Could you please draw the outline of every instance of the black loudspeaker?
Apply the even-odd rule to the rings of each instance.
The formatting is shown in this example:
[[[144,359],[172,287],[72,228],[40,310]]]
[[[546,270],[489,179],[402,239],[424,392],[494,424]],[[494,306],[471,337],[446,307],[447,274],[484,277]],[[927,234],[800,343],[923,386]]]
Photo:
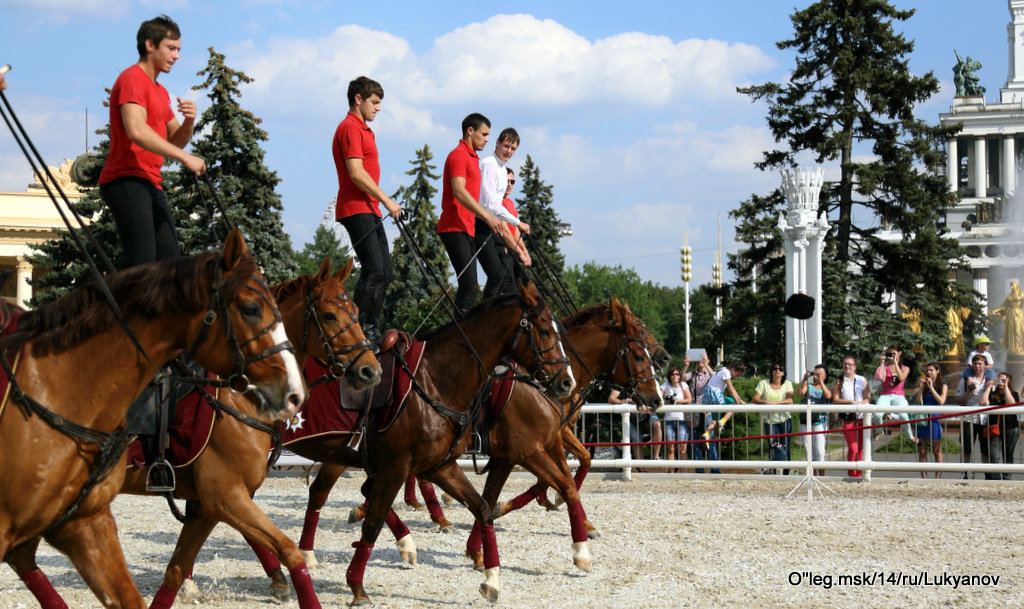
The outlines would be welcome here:
[[[815,302],[814,298],[802,293],[798,293],[790,296],[785,303],[785,315],[792,318],[805,320],[810,318],[814,315]]]

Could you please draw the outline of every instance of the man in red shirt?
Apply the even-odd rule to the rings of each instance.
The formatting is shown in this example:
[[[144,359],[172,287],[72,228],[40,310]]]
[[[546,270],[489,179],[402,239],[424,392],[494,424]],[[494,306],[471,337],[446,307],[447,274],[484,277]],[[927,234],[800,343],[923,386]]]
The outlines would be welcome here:
[[[177,97],[177,109],[186,118],[180,124],[172,111],[168,92],[155,81],[160,73],[169,72],[179,56],[181,35],[177,24],[165,14],[142,23],[137,34],[138,62],[121,73],[115,83],[110,95],[110,149],[99,179],[101,196],[111,210],[123,248],[123,266],[127,267],[180,255],[174,221],[163,191],[161,169],[165,156],[175,159],[198,176],[207,170],[204,160],[183,150],[192,135],[196,111],[194,102]]]
[[[359,321],[368,339],[376,346],[379,340],[378,323],[387,287],[393,276],[393,268],[379,204],[384,204],[390,216],[397,219],[403,210],[379,186],[380,172],[379,159],[374,134],[367,123],[372,122],[379,110],[384,93],[381,84],[367,77],[361,76],[348,84],[349,112],[337,127],[333,140],[332,150],[337,172],[339,187],[336,205],[336,220],[346,228],[360,265],[360,275],[353,298],[359,310]]]
[[[482,114],[474,113],[467,116],[462,123],[462,138],[446,159],[443,173],[442,210],[437,229],[456,273],[458,286],[455,299],[459,314],[463,314],[475,304],[478,290],[475,257],[475,219],[480,217],[496,235],[501,235],[504,224],[500,219],[490,213],[479,203],[481,177],[477,152],[485,148],[490,132],[490,121]]]

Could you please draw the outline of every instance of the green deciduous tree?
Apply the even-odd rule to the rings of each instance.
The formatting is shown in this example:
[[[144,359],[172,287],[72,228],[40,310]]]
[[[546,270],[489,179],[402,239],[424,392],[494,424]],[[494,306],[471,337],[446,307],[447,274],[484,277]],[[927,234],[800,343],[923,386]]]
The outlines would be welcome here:
[[[223,56],[210,47],[208,65],[197,74],[206,79],[192,90],[206,90],[211,104],[197,120],[192,152],[207,162],[207,172],[202,181],[210,183],[225,210],[229,223],[241,229],[250,248],[271,284],[295,277],[296,271],[290,240],[284,231],[281,218],[282,201],[275,189],[280,180],[264,163],[265,154],[259,143],[267,141],[267,133],[258,126],[262,120],[240,106],[241,85],[253,81],[248,75],[227,66]],[[165,181],[169,200],[174,211],[183,253],[197,253],[212,244],[214,231],[222,239],[227,232],[213,194],[205,185],[197,190],[195,175],[182,167],[170,172]]]
[[[846,352],[870,359],[886,343],[921,344],[929,357],[943,353],[948,345],[944,311],[958,303],[977,307],[973,293],[965,286],[950,283],[951,272],[966,266],[961,248],[940,223],[944,209],[954,204],[956,195],[947,190],[945,180],[927,169],[944,163],[939,145],[951,132],[914,118],[914,106],[938,92],[939,82],[931,72],[920,77],[912,75],[907,64],[914,46],[893,25],[911,18],[913,10],[898,10],[883,0],[822,0],[792,14],[794,37],[777,43],[780,49],[796,51],[796,64],[789,81],[741,88],[741,92],[768,104],[767,122],[780,148],[766,152],[756,167],[768,171],[796,166],[799,156],[808,155],[818,163],[839,162],[840,178],[824,185],[818,213],[827,216],[833,228],[827,239],[823,312],[826,359],[834,363]],[[758,360],[783,349],[776,323],[783,309],[782,278],[778,260],[782,243],[775,224],[785,205],[777,191],[766,197],[754,197],[731,213],[738,220],[740,239],[754,245],[729,262],[740,275],[760,265],[757,293],[741,281],[732,288],[728,319],[720,331],[732,328],[726,344],[738,350],[749,344]],[[923,311],[923,332],[916,336],[893,310],[894,296]],[[743,322],[758,327],[758,338],[751,344],[750,332],[740,333]]]
[[[392,254],[394,277],[385,296],[384,319],[385,327],[398,327],[413,331],[417,328],[429,329],[448,321],[445,305],[434,306],[443,296],[438,280],[448,289],[448,260],[436,231],[437,219],[432,200],[438,189],[431,183],[439,180],[429,147],[425,145],[410,163],[413,167],[405,173],[413,178],[411,184],[402,187],[391,197],[403,208],[404,224],[411,240],[400,234],[394,243]],[[414,250],[429,270],[425,273],[414,256]]]
[[[308,274],[316,272],[325,258],[330,257],[332,270],[336,270],[344,266],[351,257],[349,247],[343,244],[334,231],[320,223],[315,232],[312,241],[306,244],[301,251],[294,254],[294,260],[296,264],[298,274]]]

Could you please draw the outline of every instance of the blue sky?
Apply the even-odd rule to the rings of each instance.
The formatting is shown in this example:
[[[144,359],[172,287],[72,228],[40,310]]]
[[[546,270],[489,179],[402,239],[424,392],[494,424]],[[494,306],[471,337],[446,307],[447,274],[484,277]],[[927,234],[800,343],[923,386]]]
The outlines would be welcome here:
[[[779,51],[774,43],[792,36],[790,13],[809,2],[765,0],[678,0],[670,2],[518,2],[513,4],[434,2],[337,3],[318,0],[255,0],[240,2],[81,0],[0,0],[0,63],[11,63],[7,96],[50,165],[76,156],[99,138],[91,132],[107,122],[102,96],[121,70],[136,61],[134,36],[140,22],[165,11],[182,27],[182,56],[171,73],[159,77],[172,96],[193,97],[202,109],[208,101],[192,89],[212,47],[256,81],[243,90],[242,105],[262,118],[268,134],[266,163],[280,175],[286,229],[298,249],[310,239],[337,187],[330,147],[332,132],[347,110],[345,91],[348,81],[362,73],[378,79],[386,89],[382,110],[373,125],[381,155],[383,189],[390,193],[403,183],[414,151],[429,143],[438,169],[458,140],[460,119],[472,111],[486,114],[496,129],[515,125],[524,139],[511,164],[516,170],[529,153],[554,191],[557,213],[575,229],[561,244],[569,265],[590,261],[633,268],[643,279],[670,286],[680,285],[678,252],[685,231],[694,250],[694,282],[709,282],[721,211],[725,252],[735,251],[732,223],[725,213],[753,192],[765,193],[779,183],[779,176],[756,171],[752,164],[773,144],[764,122],[765,107],[735,93],[735,87],[785,79],[794,62],[791,53]],[[899,28],[917,44],[910,66],[917,75],[934,70],[943,90],[919,109],[919,116],[935,123],[952,102],[954,49],[982,62],[981,79],[991,101],[1006,81],[1008,8],[1004,0],[896,2],[919,12]],[[7,132],[0,135],[0,191],[23,191],[31,171]]]

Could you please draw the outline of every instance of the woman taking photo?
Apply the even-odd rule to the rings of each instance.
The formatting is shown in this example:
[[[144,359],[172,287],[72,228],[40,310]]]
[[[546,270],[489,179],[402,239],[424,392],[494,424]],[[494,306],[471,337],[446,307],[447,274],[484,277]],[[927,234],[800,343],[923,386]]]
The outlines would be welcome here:
[[[752,401],[756,404],[793,404],[793,397],[794,389],[792,383],[785,379],[785,368],[777,363],[772,366],[769,379],[762,379],[756,386]],[[792,425],[791,412],[773,412],[765,415],[764,422],[764,435],[781,436],[792,432]],[[777,461],[790,461],[790,454],[791,436],[786,435],[782,437],[773,437],[768,440],[771,447],[771,459]],[[783,475],[788,475],[789,469],[783,469]]]
[[[923,463],[927,462],[928,443],[930,439],[931,449],[937,464],[943,462],[942,445],[941,419],[931,419],[917,424],[918,450],[919,462]],[[947,388],[942,379],[941,369],[937,363],[929,363],[925,369],[925,375],[921,382],[919,393],[922,405],[944,405],[947,397]],[[940,471],[936,471],[934,477],[938,479],[941,475]],[[922,471],[921,478],[927,478],[926,472]],[[929,413],[928,417],[938,416]]]

